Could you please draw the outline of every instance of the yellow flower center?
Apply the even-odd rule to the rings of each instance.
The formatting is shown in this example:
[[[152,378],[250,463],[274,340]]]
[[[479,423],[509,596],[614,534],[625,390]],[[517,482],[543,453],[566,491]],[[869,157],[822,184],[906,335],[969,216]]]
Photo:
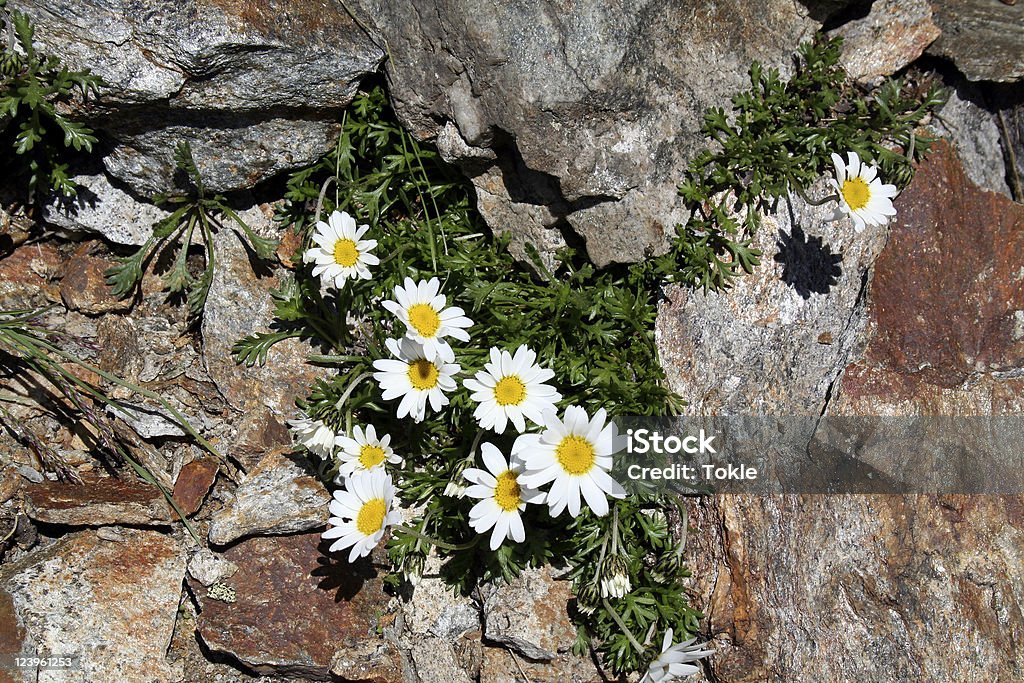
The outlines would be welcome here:
[[[595,463],[595,453],[593,445],[585,438],[575,435],[570,435],[563,438],[557,447],[555,455],[558,462],[565,471],[573,475],[581,475],[590,471]]]
[[[860,177],[854,177],[845,181],[842,188],[842,195],[848,206],[853,210],[859,210],[867,206],[870,199],[870,190],[868,184]]]
[[[517,405],[521,404],[526,398],[526,386],[518,376],[510,375],[501,379],[496,385],[494,390],[495,400],[500,406]]]
[[[371,535],[381,530],[383,525],[386,513],[386,505],[384,500],[380,498],[376,498],[365,502],[360,509],[356,519],[356,527],[359,532],[367,536]]]
[[[499,507],[505,511],[512,511],[518,509],[521,501],[521,489],[515,472],[509,470],[497,476],[497,483],[495,488],[494,497],[495,501]]]
[[[356,264],[359,254],[355,241],[348,239],[340,239],[335,242],[333,253],[334,259],[337,264],[344,267],[350,267]]]
[[[435,335],[441,324],[440,317],[433,307],[427,304],[418,303],[411,306],[408,311],[409,320],[412,327],[422,336],[429,339]]]
[[[418,359],[409,364],[408,377],[413,388],[423,391],[433,389],[438,384],[439,370],[435,364],[425,359]]]
[[[385,460],[385,451],[379,446],[367,444],[361,447],[358,459],[364,468],[370,469],[376,466]]]

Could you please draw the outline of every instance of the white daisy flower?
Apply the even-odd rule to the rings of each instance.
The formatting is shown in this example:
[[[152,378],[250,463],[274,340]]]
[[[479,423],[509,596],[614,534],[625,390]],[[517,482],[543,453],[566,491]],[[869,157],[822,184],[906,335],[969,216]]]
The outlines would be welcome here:
[[[423,346],[406,337],[400,340],[388,339],[386,345],[396,359],[383,359],[375,361],[373,365],[378,371],[373,374],[382,389],[382,398],[386,400],[402,397],[396,416],[402,418],[409,415],[417,422],[424,420],[428,399],[432,410],[437,411],[450,402],[445,393],[456,390],[455,376],[461,369],[458,364],[442,362],[438,359],[428,360]]]
[[[692,663],[715,653],[714,649],[706,649],[707,643],[694,644],[696,639],[691,639],[672,646],[673,629],[669,628],[664,635],[662,652],[652,663],[648,671],[638,683],[665,683],[689,676],[700,671],[700,667]]]
[[[491,347],[490,352],[490,362],[472,378],[464,380],[464,386],[472,392],[471,399],[480,403],[474,414],[481,428],[492,429],[499,434],[504,432],[508,421],[512,422],[518,432],[523,432],[526,428],[524,417],[539,425],[543,424],[544,413],[555,409],[555,404],[562,396],[552,387],[543,383],[554,377],[554,372],[535,364],[536,353],[522,344],[514,354]]]
[[[423,346],[426,360],[432,360],[439,357],[445,364],[454,361],[454,353],[444,338],[451,337],[467,343],[471,338],[466,329],[473,324],[460,307],[446,307],[446,297],[439,293],[440,281],[435,277],[427,281],[416,282],[406,276],[403,286],[396,286],[394,291],[395,301],[383,301],[383,306],[401,320],[407,327],[407,337]]]
[[[351,547],[349,562],[369,554],[381,539],[387,528],[401,520],[400,512],[390,510],[395,491],[391,477],[382,468],[369,472],[355,473],[346,480],[345,490],[335,490],[329,509],[331,516],[328,521],[329,528],[321,535],[325,539],[337,539],[329,548],[329,553]]]
[[[600,580],[600,593],[603,598],[614,598],[619,599],[625,596],[632,588],[628,572],[628,565],[620,556],[613,556],[605,567]]]
[[[385,462],[395,465],[402,463],[402,458],[396,454],[390,446],[391,437],[388,433],[378,439],[374,425],[367,425],[365,431],[359,426],[354,426],[352,438],[339,433],[337,443],[341,450],[338,456],[339,462],[339,477],[344,479],[358,472],[371,471],[383,466]]]
[[[613,423],[605,426],[606,411],[600,408],[591,421],[584,408],[570,405],[566,410],[564,422],[552,411],[544,415],[545,432],[538,434],[525,434],[518,437],[513,447],[513,454],[523,458],[526,470],[521,479],[523,485],[535,488],[554,482],[546,494],[551,516],[555,517],[567,508],[573,517],[578,516],[581,506],[581,494],[595,515],[604,516],[609,510],[606,494],[616,498],[625,497],[625,489],[608,474],[612,467],[612,455],[617,449]]]
[[[527,503],[541,503],[544,499],[544,493],[522,486],[519,480],[523,465],[513,456],[511,465],[497,447],[489,443],[481,443],[481,453],[487,471],[475,468],[467,468],[462,474],[472,485],[466,489],[466,495],[480,499],[471,510],[469,517],[470,524],[475,531],[482,534],[489,529],[493,529],[490,538],[490,549],[495,550],[509,537],[520,543],[525,540],[525,531],[520,513],[525,510]]]
[[[334,211],[329,217],[327,222],[319,221],[312,239],[317,246],[309,249],[303,254],[303,260],[307,263],[316,263],[311,274],[315,277],[323,276],[326,282],[333,281],[334,286],[340,290],[348,279],[371,279],[369,267],[380,264],[378,257],[370,253],[377,245],[377,241],[371,239],[365,240],[361,239],[369,229],[369,225],[356,226],[354,218],[345,212]]]
[[[896,214],[891,199],[897,195],[896,186],[889,184],[883,184],[877,177],[877,168],[873,165],[862,164],[856,152],[848,152],[849,165],[844,163],[842,157],[835,153],[831,155],[835,168],[836,178],[830,181],[839,194],[839,203],[834,219],[848,215],[853,219],[855,230],[860,233],[867,225],[886,225],[890,217]]]
[[[298,442],[313,453],[325,458],[330,458],[336,444],[336,434],[332,429],[319,420],[313,420],[303,413],[300,418],[288,421],[289,426]]]

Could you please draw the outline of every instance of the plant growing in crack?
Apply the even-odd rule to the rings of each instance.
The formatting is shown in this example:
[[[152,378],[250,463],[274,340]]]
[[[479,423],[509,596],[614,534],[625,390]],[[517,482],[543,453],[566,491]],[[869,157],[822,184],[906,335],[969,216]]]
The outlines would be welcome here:
[[[258,259],[268,261],[274,259],[278,241],[258,236],[228,204],[224,195],[208,193],[196,164],[188,141],[177,145],[174,156],[177,168],[183,173],[190,187],[188,192],[166,193],[154,197],[154,203],[171,211],[170,215],[154,224],[153,233],[137,251],[121,259],[106,272],[107,281],[117,296],[128,297],[140,283],[147,263],[155,253],[174,259],[163,278],[165,289],[173,295],[184,295],[191,316],[198,319],[201,315],[212,284],[216,265],[213,234],[222,228],[226,217],[240,232],[239,237],[253,252]],[[188,258],[190,246],[196,238],[203,243],[205,261],[201,274],[195,275],[190,271]]]

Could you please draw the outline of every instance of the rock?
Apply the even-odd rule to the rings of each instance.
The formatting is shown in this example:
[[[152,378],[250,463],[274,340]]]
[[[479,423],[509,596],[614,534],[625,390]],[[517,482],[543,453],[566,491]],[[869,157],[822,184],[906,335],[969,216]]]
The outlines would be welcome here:
[[[1024,629],[1017,567],[1024,548],[1024,510],[1018,496],[787,495],[783,496],[727,495],[696,501],[691,509],[688,554],[698,604],[707,616],[707,631],[719,634],[710,663],[714,679],[742,683],[767,680],[856,680],[870,683],[897,680],[1014,680],[1022,675],[1017,646],[1007,635]],[[804,396],[779,395],[776,378],[746,385],[749,396],[730,394],[713,408],[727,415],[765,404],[780,414],[803,411],[814,402],[827,415],[1019,414],[1024,405],[1023,357],[1016,322],[1021,303],[1020,237],[1023,208],[998,194],[979,190],[967,178],[949,144],[940,142],[895,204],[898,212],[888,241],[878,257],[868,291],[868,319],[846,370],[827,392],[806,390]],[[722,376],[741,361],[769,368],[778,351],[766,346],[762,357],[743,356],[704,367],[705,374]],[[795,368],[803,355],[812,368],[815,350],[794,334]]]
[[[188,563],[188,574],[205,587],[209,587],[233,576],[238,570],[238,566],[227,560],[222,556],[207,549],[200,548],[190,556]]]
[[[26,490],[27,502],[26,512],[35,521],[76,526],[129,525],[149,526],[154,525],[169,525],[172,519],[170,509],[157,486],[133,479],[127,474],[123,479],[89,472],[82,475],[83,484],[75,484],[48,480],[28,486]]]
[[[203,361],[209,375],[231,408],[245,412],[255,411],[264,406],[276,412],[294,404],[294,399],[306,395],[315,378],[326,375],[329,371],[308,365],[305,360],[313,351],[308,343],[295,339],[289,339],[275,345],[269,352],[265,366],[244,367],[236,364],[230,351],[236,341],[254,333],[267,331],[273,320],[273,304],[269,291],[279,285],[278,275],[260,276],[253,272],[253,265],[237,236],[226,226],[215,235],[217,266],[202,320]],[[273,229],[271,220],[257,206],[240,214],[254,230],[261,233]]]
[[[0,506],[13,498],[24,486],[24,479],[20,476],[14,466],[6,466],[0,467]]]
[[[51,281],[63,270],[63,259],[53,243],[24,244],[0,259],[0,310],[16,310],[42,307],[59,300],[59,287]]]
[[[187,434],[178,424],[170,413],[161,407],[133,404],[122,402],[119,407],[107,406],[107,412],[121,419],[142,437],[147,439],[167,437],[183,437]],[[195,426],[197,421],[193,418],[188,421]]]
[[[153,204],[138,200],[118,187],[113,185],[104,173],[89,175],[76,175],[71,178],[79,187],[77,197],[73,200],[54,198],[42,206],[42,218],[48,223],[68,231],[95,233],[112,242],[123,245],[140,246],[151,236],[154,224],[170,214]]]
[[[336,137],[338,116],[355,93],[359,80],[376,69],[385,54],[363,33],[341,2],[331,0],[313,5],[294,0],[257,3],[240,0],[192,0],[139,7],[130,0],[59,1],[19,0],[11,8],[27,12],[36,24],[36,40],[43,51],[59,56],[71,68],[89,68],[107,82],[97,104],[86,110],[95,129],[113,142],[113,153],[104,161],[108,171],[132,187],[148,193],[172,188],[174,171],[169,156],[178,140],[190,141],[209,189],[216,191],[246,188],[282,170],[310,163],[328,150]]]
[[[930,125],[935,134],[947,138],[956,151],[970,180],[984,189],[994,191],[1010,197],[1010,189],[1006,182],[1007,168],[1004,162],[1002,138],[995,115],[986,107],[984,94],[978,86],[964,81],[948,83],[949,98]]]
[[[484,638],[507,646],[524,656],[536,660],[551,660],[571,648],[576,632],[568,613],[568,601],[573,598],[569,582],[553,580],[550,568],[524,570],[520,576],[510,584],[498,586],[484,600],[483,606],[485,629]]]
[[[866,319],[863,296],[871,265],[885,243],[886,229],[875,227],[856,234],[850,219],[828,222],[835,205],[812,207],[796,196],[780,203],[777,214],[766,216],[753,244],[763,252],[762,262],[752,275],[738,278],[734,287],[723,294],[673,289],[660,307],[655,334],[670,386],[689,403],[688,414],[736,414],[819,415],[825,396],[861,343]],[[829,192],[822,181],[808,193],[815,198]],[[831,343],[817,343],[823,334]]]
[[[234,546],[223,554],[224,559],[237,565],[239,571],[221,583],[234,591],[235,602],[228,603],[208,598],[205,590],[190,583],[202,609],[197,626],[204,644],[214,652],[228,654],[260,674],[291,675],[329,682],[332,663],[340,662],[354,653],[364,653],[377,664],[363,661],[370,668],[383,673],[389,661],[391,674],[372,673],[366,679],[392,683],[401,682],[399,654],[377,633],[391,623],[389,599],[383,592],[382,583],[366,562],[350,564],[343,558],[328,557],[317,533],[251,539]]]
[[[64,277],[61,282],[60,292],[63,303],[69,309],[92,315],[129,310],[132,305],[131,299],[123,299],[113,295],[111,288],[107,286],[104,274],[114,263],[111,259],[90,255],[88,251],[92,245],[83,244],[67,262]]]
[[[209,537],[211,543],[222,545],[252,534],[282,534],[300,532],[325,526],[329,516],[328,507],[331,497],[319,480],[307,473],[286,450],[278,450],[268,454],[240,483],[231,502],[213,516],[210,524]]]
[[[436,638],[427,637],[415,640],[410,649],[410,653],[416,673],[417,681],[436,683],[472,683],[477,679],[474,674],[466,670],[464,663],[460,661],[455,651],[449,643]]]
[[[335,653],[331,666],[331,673],[345,681],[368,681],[372,683],[406,683],[407,679],[403,673],[406,669],[402,667],[393,645],[383,640],[366,639],[361,641],[347,641],[346,646]]]
[[[867,81],[896,73],[921,56],[924,50],[942,33],[933,20],[933,10],[928,0],[882,0],[871,3],[869,15],[846,23],[830,33],[844,37],[841,63],[851,78]]]
[[[536,662],[516,656],[513,652],[500,647],[485,647],[483,651],[483,659],[479,680],[491,683],[519,683],[524,680],[534,683],[595,683],[604,680],[591,660],[569,654],[563,654],[548,662]],[[695,679],[690,680],[695,683]]]
[[[470,631],[479,630],[481,626],[480,611],[476,605],[470,598],[455,594],[440,573],[442,563],[436,555],[429,555],[425,563],[421,577],[415,585],[410,599],[402,604],[402,611],[406,628],[409,633],[419,636],[429,635],[451,643]]]
[[[78,657],[79,671],[38,673],[39,680],[123,681],[129,683],[175,680],[173,671],[164,658],[175,625],[185,561],[176,542],[168,536],[150,531],[123,528],[124,543],[102,542],[92,530],[72,534],[0,568],[0,657],[71,656]],[[37,681],[36,668],[23,668],[7,680]]]
[[[388,77],[397,113],[418,138],[442,136],[446,156],[470,168],[484,215],[494,231],[530,235],[548,249],[562,242],[557,230],[568,226],[585,238],[588,255],[599,265],[640,259],[648,251],[664,250],[675,226],[689,217],[675,189],[690,159],[707,145],[698,130],[706,109],[749,85],[745,75],[753,59],[788,70],[795,47],[821,26],[801,4],[779,0],[756,4],[734,0],[716,3],[588,3],[565,6],[538,4],[496,6],[476,0],[420,3],[361,0],[352,6],[357,16],[366,17],[389,48]]]
[[[935,21],[942,33],[929,49],[929,53],[949,58],[971,81],[1018,81],[1024,74],[1024,8],[1024,4],[1018,3],[992,2],[988,0],[932,0]]]
[[[212,458],[198,458],[184,465],[176,478],[172,493],[173,498],[186,516],[192,515],[199,510],[206,496],[216,479],[219,469],[218,463]]]

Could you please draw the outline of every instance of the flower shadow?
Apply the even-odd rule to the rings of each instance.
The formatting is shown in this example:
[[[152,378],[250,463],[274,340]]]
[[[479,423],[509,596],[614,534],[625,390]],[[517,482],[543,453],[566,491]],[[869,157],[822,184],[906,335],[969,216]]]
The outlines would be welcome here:
[[[794,288],[802,298],[809,299],[812,294],[827,294],[837,282],[842,273],[841,263],[842,255],[838,253],[833,253],[832,248],[819,236],[807,236],[799,226],[795,226],[790,235],[779,229],[777,245],[779,252],[773,257],[775,262],[783,264],[784,268],[781,278],[784,282]]]
[[[319,566],[311,572],[312,576],[320,579],[317,585],[318,590],[335,591],[334,602],[350,601],[359,593],[365,582],[375,578],[377,574],[369,557],[362,558],[350,564],[347,559],[348,550],[338,553],[329,553],[330,540],[322,540],[319,545],[320,556],[317,561]]]

